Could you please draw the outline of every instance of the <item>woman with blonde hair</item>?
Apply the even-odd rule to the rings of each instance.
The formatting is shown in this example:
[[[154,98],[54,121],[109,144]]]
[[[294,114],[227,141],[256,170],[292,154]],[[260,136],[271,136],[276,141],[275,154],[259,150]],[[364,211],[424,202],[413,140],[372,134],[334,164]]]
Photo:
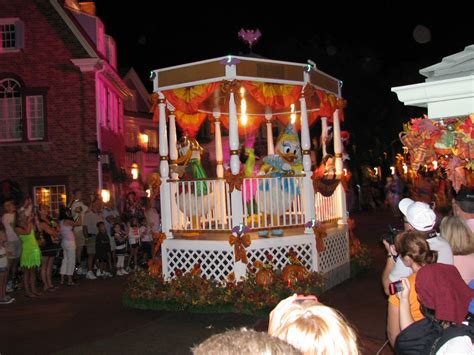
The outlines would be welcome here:
[[[305,355],[319,355],[340,354],[357,355],[359,352],[356,333],[339,312],[334,309],[319,303],[315,297],[314,300],[300,300],[297,295],[294,295],[280,302],[270,315],[269,330],[269,334],[287,342],[299,350]]]
[[[474,234],[464,220],[456,216],[451,216],[447,217],[444,217],[441,223],[440,228],[441,236],[449,242],[453,253],[454,265],[457,268],[463,279],[467,284],[472,280],[474,280]]]

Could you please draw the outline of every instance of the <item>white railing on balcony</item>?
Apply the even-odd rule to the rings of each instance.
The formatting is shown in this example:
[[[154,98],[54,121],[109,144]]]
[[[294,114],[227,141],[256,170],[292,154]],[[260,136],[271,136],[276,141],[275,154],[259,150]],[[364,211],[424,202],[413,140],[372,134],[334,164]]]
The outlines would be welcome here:
[[[171,229],[176,231],[199,230],[218,231],[231,229],[230,224],[231,211],[228,187],[224,179],[199,179],[195,180],[167,180],[170,185],[172,200],[172,209],[171,213],[172,219]]]
[[[246,178],[242,186],[244,220],[246,225],[253,229],[279,228],[299,225],[303,225],[305,222],[303,198],[303,176],[284,176],[282,177],[268,177]]]

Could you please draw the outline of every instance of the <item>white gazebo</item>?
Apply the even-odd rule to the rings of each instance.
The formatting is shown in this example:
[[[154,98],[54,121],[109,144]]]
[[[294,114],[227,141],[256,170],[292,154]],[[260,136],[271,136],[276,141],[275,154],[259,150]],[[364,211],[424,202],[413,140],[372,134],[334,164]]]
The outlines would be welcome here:
[[[474,113],[474,44],[465,47],[464,51],[446,57],[439,63],[420,70],[420,74],[426,77],[424,83],[391,88],[398,95],[398,99],[406,105],[424,107],[428,110],[427,114],[429,118],[436,119],[465,116]]]
[[[240,261],[235,261],[234,249],[229,243],[229,236],[233,227],[243,224],[251,228],[251,244],[246,250],[249,262],[259,260],[264,261],[266,252],[273,254],[275,267],[282,269],[288,262],[287,253],[292,249],[307,269],[324,273],[327,279],[326,288],[350,277],[346,206],[344,189],[340,183],[332,196],[325,197],[314,191],[311,178],[310,141],[308,118],[318,114],[318,104],[314,102],[325,95],[340,100],[340,81],[318,70],[312,65],[246,57],[228,56],[153,71],[154,92],[157,97],[157,114],[159,121],[159,148],[160,156],[162,230],[167,237],[162,246],[162,261],[164,278],[174,278],[176,269],[186,272],[198,263],[204,276],[222,281],[233,271],[237,278],[245,274],[246,266]],[[272,90],[280,91],[277,85],[292,91],[301,130],[301,143],[304,169],[302,174],[280,178],[270,177],[258,177],[246,178],[240,188],[234,188],[224,177],[221,130],[223,117],[228,122],[230,159],[230,172],[235,176],[240,173],[239,148],[239,87],[268,85],[266,93]],[[175,164],[178,157],[176,136],[177,104],[171,99],[189,89],[189,95],[201,90],[207,97],[193,107],[196,115],[206,114],[215,127],[216,178],[197,180],[179,180],[170,165]],[[276,179],[284,179],[286,186],[292,186],[295,198],[291,201],[270,200],[273,209],[286,206],[278,219],[252,218],[271,206],[259,206],[256,211],[245,203],[246,186],[266,183],[273,187],[282,183]],[[260,120],[266,128],[268,154],[273,154],[272,122],[277,115],[290,115],[290,107],[280,103],[276,106],[262,104],[254,100],[250,105],[246,115]],[[335,108],[331,118],[320,115],[323,132],[331,122],[333,126],[336,172],[340,176],[342,172],[342,145],[340,137],[340,108]],[[324,238],[326,250],[317,252],[315,237],[311,228],[305,228],[305,224],[313,219],[326,223],[328,236]],[[205,197],[180,197],[180,191],[190,190],[204,183],[209,194]],[[284,229],[284,236],[261,238],[256,234],[258,230]],[[194,237],[184,236],[190,231],[200,234]],[[265,194],[264,189],[257,189],[257,194]],[[270,201],[263,197],[255,200]]]

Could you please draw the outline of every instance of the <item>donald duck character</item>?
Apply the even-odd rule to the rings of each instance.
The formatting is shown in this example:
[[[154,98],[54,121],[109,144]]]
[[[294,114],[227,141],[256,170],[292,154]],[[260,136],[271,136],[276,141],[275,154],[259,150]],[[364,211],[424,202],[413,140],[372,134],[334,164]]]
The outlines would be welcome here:
[[[264,179],[259,184],[258,203],[259,212],[263,213],[264,218],[270,218],[270,225],[279,225],[280,217],[284,215],[290,209],[293,202],[299,192],[299,188],[296,184],[295,180],[287,177],[296,175],[301,173],[303,169],[301,147],[297,133],[294,125],[290,123],[285,128],[281,135],[278,138],[275,147],[275,154],[267,156],[263,158],[263,164],[258,174],[278,179]],[[280,229],[274,229],[271,234],[277,236],[282,236],[284,232]],[[260,231],[259,236],[268,236],[268,231]]]

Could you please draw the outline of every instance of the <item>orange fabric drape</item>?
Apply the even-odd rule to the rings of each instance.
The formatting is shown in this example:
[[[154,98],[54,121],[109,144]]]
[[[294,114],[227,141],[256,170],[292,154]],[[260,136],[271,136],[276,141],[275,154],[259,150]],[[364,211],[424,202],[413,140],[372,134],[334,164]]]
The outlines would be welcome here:
[[[337,99],[334,95],[330,94],[328,94],[322,90],[316,89],[316,92],[319,98],[320,102],[320,108],[319,115],[323,117],[327,117],[328,121],[332,122],[332,116],[337,107]]]
[[[170,90],[162,91],[167,100],[175,107],[176,111],[180,111],[187,114],[192,114],[197,113],[200,105],[219,87],[219,83],[212,83],[208,84],[198,85],[192,87]]]
[[[243,81],[242,84],[248,93],[264,107],[271,107],[274,112],[280,110],[284,109],[288,110],[291,104],[296,104],[300,96],[302,88],[301,86],[291,85],[284,85],[263,83],[257,82]]]
[[[175,111],[176,122],[189,137],[194,138],[197,134],[203,122],[207,116],[207,114],[203,113],[187,114],[180,111]]]

